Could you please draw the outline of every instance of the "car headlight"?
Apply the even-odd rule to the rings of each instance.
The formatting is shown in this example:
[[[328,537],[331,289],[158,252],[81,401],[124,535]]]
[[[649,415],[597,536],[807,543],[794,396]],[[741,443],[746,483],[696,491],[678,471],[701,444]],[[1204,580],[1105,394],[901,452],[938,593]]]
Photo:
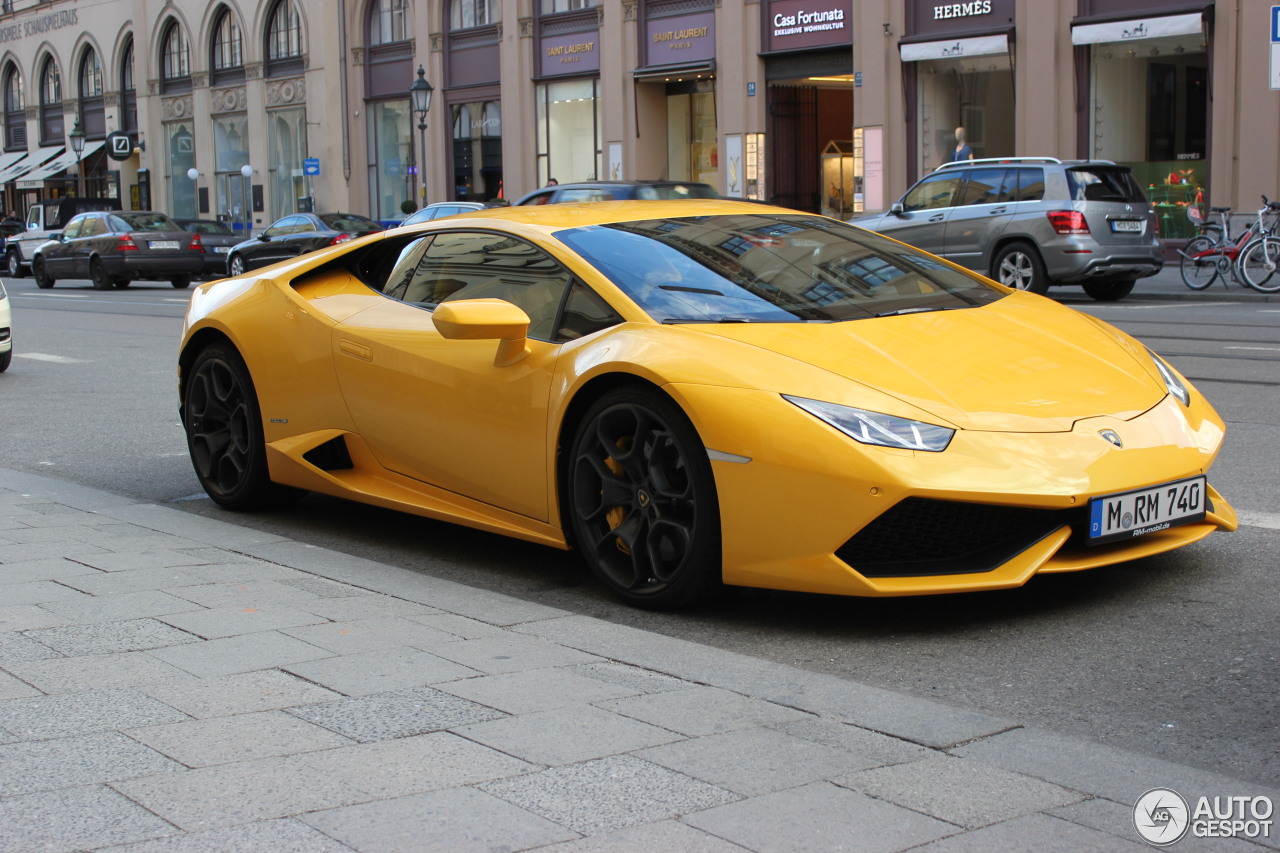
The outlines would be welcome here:
[[[787,400],[841,431],[860,443],[896,448],[934,452],[945,450],[956,430],[937,425],[805,398],[782,395]]]
[[[1175,397],[1185,406],[1190,406],[1190,394],[1188,389],[1175,372],[1162,358],[1152,351],[1148,350],[1168,392]]]

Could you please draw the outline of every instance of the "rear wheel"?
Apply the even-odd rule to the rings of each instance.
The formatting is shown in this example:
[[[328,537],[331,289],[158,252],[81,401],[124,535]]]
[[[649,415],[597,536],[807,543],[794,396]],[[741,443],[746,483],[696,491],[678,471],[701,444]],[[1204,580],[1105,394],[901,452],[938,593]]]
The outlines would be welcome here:
[[[1112,279],[1114,280],[1090,281],[1083,283],[1083,289],[1092,298],[1099,301],[1118,301],[1131,293],[1135,285],[1135,279]]]
[[[183,421],[194,469],[204,489],[215,502],[230,510],[250,510],[298,497],[302,492],[272,483],[269,479],[261,417],[255,390],[248,370],[238,352],[228,344],[214,344],[201,352],[192,365],[184,396]]]
[[[115,277],[112,281],[113,288],[120,289],[126,288],[130,285],[131,281],[128,277]]]
[[[114,284],[112,279],[108,274],[101,260],[95,258],[90,262],[89,273],[94,289],[99,290],[108,290],[113,288]]]
[[[171,281],[172,287],[176,289],[186,289],[190,287],[192,280],[191,276],[187,275],[175,276]]]
[[[1049,285],[1043,262],[1034,246],[1018,240],[1001,248],[993,260],[993,278],[1006,286],[1042,295],[1047,293]]]
[[[12,348],[0,354],[0,373],[6,372],[11,362],[12,354]]]
[[[1239,260],[1239,272],[1245,283],[1259,292],[1270,293],[1280,291],[1280,276],[1277,269],[1280,265],[1280,238],[1264,237],[1253,242],[1242,253]]]
[[[20,257],[17,249],[11,248],[6,252],[6,266],[8,274],[11,278],[22,278],[25,274],[23,270]]]
[[[707,597],[721,588],[720,516],[710,461],[695,430],[678,406],[659,391],[640,387],[614,390],[593,404],[577,429],[569,459],[567,506],[576,543],[594,575],[613,593],[633,605],[652,609],[678,607]]]
[[[48,289],[53,287],[56,280],[49,276],[44,259],[38,256],[32,261],[32,273],[38,287],[42,289]]]
[[[1216,244],[1209,236],[1201,235],[1190,239],[1181,251],[1180,273],[1185,285],[1194,290],[1203,290],[1212,285],[1219,275],[1218,262],[1220,256],[1216,254],[1208,255],[1203,254],[1212,250]]]

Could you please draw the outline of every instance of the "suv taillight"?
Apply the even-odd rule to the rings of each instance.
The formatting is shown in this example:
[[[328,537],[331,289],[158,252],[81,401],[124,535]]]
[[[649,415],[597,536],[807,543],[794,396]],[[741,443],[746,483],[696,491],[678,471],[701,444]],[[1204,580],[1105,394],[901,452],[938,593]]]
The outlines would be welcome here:
[[[119,237],[117,249],[119,251],[137,251],[138,247],[131,235],[126,233]]]
[[[1091,232],[1083,212],[1071,210],[1048,211],[1047,216],[1051,225],[1058,234],[1087,234]]]

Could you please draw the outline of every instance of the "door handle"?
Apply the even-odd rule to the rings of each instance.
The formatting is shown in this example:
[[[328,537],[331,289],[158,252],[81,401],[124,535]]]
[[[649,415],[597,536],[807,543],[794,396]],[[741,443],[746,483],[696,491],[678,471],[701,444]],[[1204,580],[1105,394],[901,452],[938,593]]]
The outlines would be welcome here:
[[[989,214],[994,215],[998,214],[1002,214],[1006,212],[1006,208],[1001,207],[999,208],[993,209],[989,211]]]
[[[930,217],[929,222],[936,222],[941,221],[945,218],[945,214],[941,213],[940,214],[936,214]]]
[[[339,349],[344,353],[361,359],[367,361],[372,361],[373,355],[372,348],[347,339],[339,339]]]

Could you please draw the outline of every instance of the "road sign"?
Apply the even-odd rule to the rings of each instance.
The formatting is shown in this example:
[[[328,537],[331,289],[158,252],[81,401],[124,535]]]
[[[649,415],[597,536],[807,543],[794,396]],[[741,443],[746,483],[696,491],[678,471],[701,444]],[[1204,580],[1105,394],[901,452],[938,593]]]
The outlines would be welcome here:
[[[307,176],[316,176],[320,175],[320,158],[305,158],[303,162],[303,174]]]
[[[1280,90],[1280,6],[1271,6],[1270,42],[1269,85],[1270,90]]]

